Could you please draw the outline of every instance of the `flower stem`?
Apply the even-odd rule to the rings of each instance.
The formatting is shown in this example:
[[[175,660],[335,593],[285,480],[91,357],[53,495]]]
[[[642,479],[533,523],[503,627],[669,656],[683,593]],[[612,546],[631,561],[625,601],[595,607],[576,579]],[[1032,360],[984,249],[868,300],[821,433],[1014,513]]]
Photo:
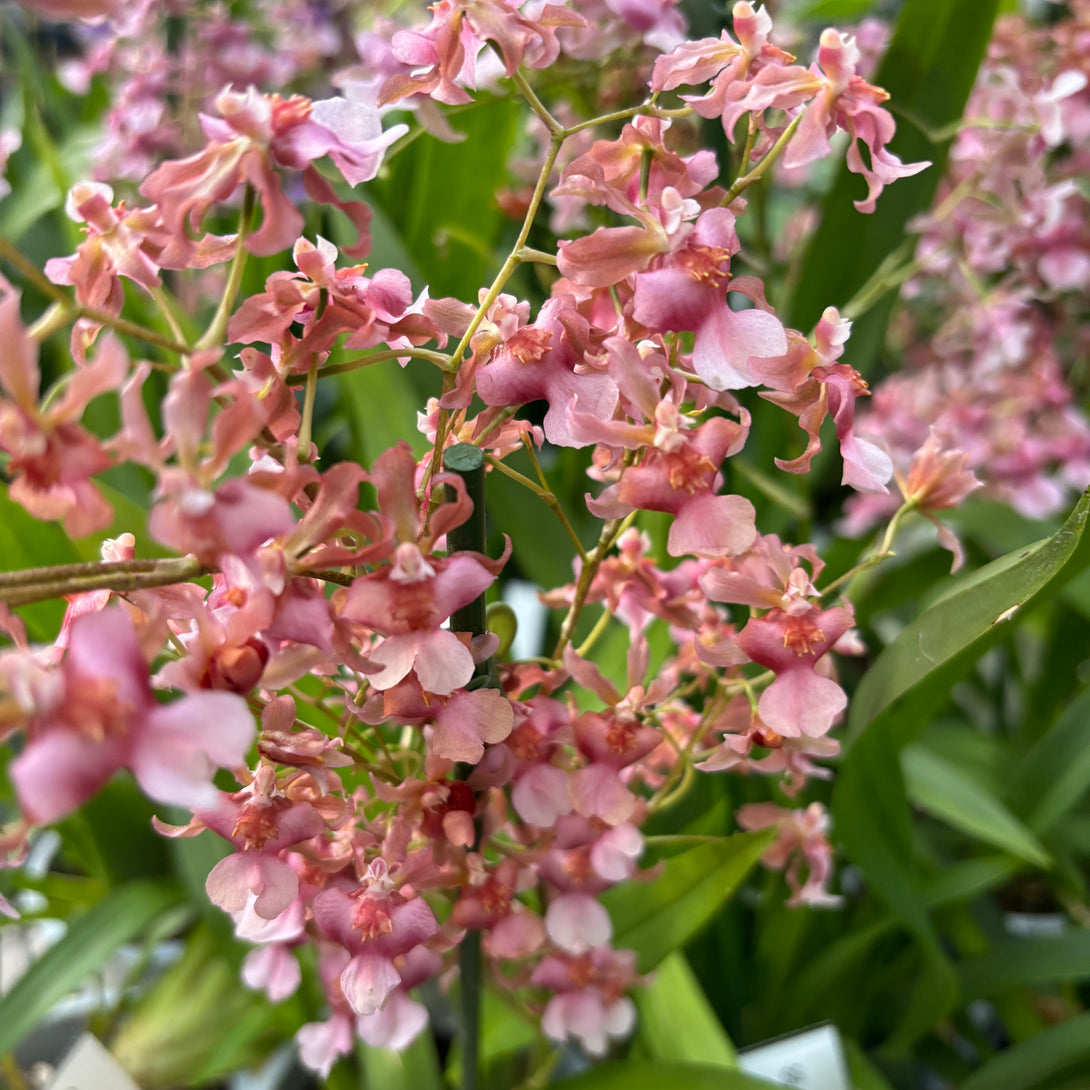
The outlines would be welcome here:
[[[541,487],[519,472],[505,465],[500,459],[490,455],[484,455],[487,463],[505,476],[526,488],[548,505],[556,515],[581,557],[586,561],[587,553],[562,509],[556,495],[546,487]]]
[[[247,258],[245,243],[252,227],[256,202],[255,193],[252,186],[246,185],[239,220],[239,228],[236,251],[229,270],[227,283],[219,305],[210,325],[195,345],[195,350],[200,351],[220,346],[224,340],[229,321],[241,284]]]
[[[121,593],[184,582],[210,572],[195,556],[154,560],[147,559],[68,565],[23,570],[0,574],[0,602],[13,606],[103,589]]]
[[[721,203],[723,207],[727,206],[742,192],[760,179],[781,155],[800,124],[805,112],[804,110],[794,117],[772,147],[758,163],[747,173],[738,177],[731,185]]]

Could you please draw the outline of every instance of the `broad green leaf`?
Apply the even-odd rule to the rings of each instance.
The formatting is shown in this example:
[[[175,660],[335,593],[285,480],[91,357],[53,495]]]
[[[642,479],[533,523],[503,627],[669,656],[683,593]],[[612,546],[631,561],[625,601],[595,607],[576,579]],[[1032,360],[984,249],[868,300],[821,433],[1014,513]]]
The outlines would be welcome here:
[[[1090,1059],[1090,1014],[1085,1013],[1050,1028],[1000,1053],[968,1077],[961,1085],[961,1090],[1025,1090],[1044,1085],[1049,1078],[1075,1063]],[[1086,1085],[1081,1079],[1079,1083],[1068,1083],[1069,1086]]]
[[[0,1054],[7,1053],[70,991],[103,966],[120,946],[133,939],[159,916],[179,904],[181,899],[178,888],[174,884],[141,881],[121,886],[83,915],[71,922],[65,935],[36,961],[0,1001]]]
[[[245,989],[238,977],[243,951],[239,943],[215,936],[209,928],[200,925],[188,934],[181,958],[170,966],[133,1004],[112,1043],[111,1051],[144,1090],[175,1090],[182,1087],[202,1086],[238,1070],[254,1066],[285,1035],[292,1031],[304,1015],[298,998],[273,1008],[267,999]]]
[[[936,906],[971,899],[1007,881],[1020,869],[1020,864],[1008,856],[969,859],[947,865],[925,886],[925,896],[929,905]]]
[[[659,965],[650,984],[637,990],[634,996],[639,1015],[638,1034],[649,1055],[657,1061],[710,1064],[730,1068],[736,1067],[736,1053],[682,951],[675,951],[667,956]]]
[[[775,1084],[737,1070],[705,1065],[630,1061],[605,1065],[572,1079],[553,1084],[561,1090],[770,1090]]]
[[[852,202],[865,196],[864,181],[841,166],[832,191],[826,199],[785,318],[797,328],[810,329],[828,305],[847,305],[885,258],[903,244],[907,221],[929,207],[943,172],[949,144],[935,141],[934,134],[960,118],[989,39],[998,0],[907,0],[899,17],[891,44],[873,83],[887,90],[899,129],[890,149],[905,162],[929,161],[934,165],[913,177],[899,179],[882,193],[875,214],[859,215]],[[869,374],[869,363],[882,339],[889,306],[875,308],[863,319],[857,320],[849,348],[851,364]]]
[[[476,303],[478,288],[491,282],[504,257],[497,250],[502,230],[512,225],[491,197],[507,180],[507,161],[523,117],[518,98],[489,99],[482,95],[474,105],[450,117],[453,126],[467,135],[463,142],[449,145],[425,133],[387,162],[383,177],[367,185],[368,199],[380,204],[389,220],[398,225],[399,237],[430,286],[432,297],[451,295]]]
[[[649,972],[673,952],[681,948],[708,923],[748,873],[774,838],[774,829],[739,834],[697,847],[664,861],[661,873],[645,885],[619,887],[605,893],[602,898],[612,917],[614,928],[614,947],[636,950],[640,972]]]
[[[352,433],[354,452],[357,458],[366,465],[371,465],[381,453],[403,440],[408,441],[418,457],[427,449],[427,441],[416,429],[416,415],[421,403],[409,374],[396,361],[388,360],[345,374],[337,375],[335,379],[344,399]],[[410,361],[409,367],[431,367],[420,361]],[[440,384],[437,380],[435,394],[439,393]]]
[[[1090,931],[1078,929],[1062,935],[1005,940],[990,947],[986,954],[965,962],[960,968],[965,1000],[991,996],[1006,989],[1020,987],[1038,987],[1056,982],[1090,979]]]
[[[1010,802],[1015,811],[1026,816],[1028,827],[1039,833],[1047,832],[1090,788],[1090,688],[1086,688],[1069,706],[1051,729],[1037,743],[1019,764],[1014,785],[1010,794]]]
[[[892,1086],[869,1060],[862,1048],[854,1039],[846,1038],[843,1043],[853,1090],[892,1090]]]
[[[361,1044],[358,1051],[361,1066],[364,1072],[365,1086],[383,1090],[443,1090],[443,1082],[434,1040],[430,1033],[426,1032],[418,1036],[409,1047],[399,1052],[386,1048],[374,1048]]]
[[[876,0],[812,0],[798,12],[798,17],[809,19],[850,20],[860,18],[875,6]]]
[[[833,797],[834,832],[850,858],[862,871],[864,880],[913,934],[923,959],[922,970],[900,1024],[887,1045],[892,1053],[904,1050],[954,1008],[957,998],[957,976],[931,923],[924,876],[916,859],[910,813],[898,755],[906,740],[896,733],[873,727],[854,743],[839,771]]]
[[[1053,594],[1090,563],[1090,540],[1083,542],[1083,532],[1090,507],[1090,492],[1083,496],[1062,528],[1053,536],[1000,558],[957,582],[948,593],[911,622],[882,653],[863,678],[852,699],[849,723],[854,735],[881,716],[885,722],[914,720],[919,727],[952,685],[986,649],[1005,637],[1010,624]]]
[[[66,853],[74,864],[110,885],[118,885],[134,879],[166,876],[169,872],[170,843],[155,832],[150,821],[156,809],[142,793],[128,773],[114,778],[77,810],[59,822],[58,827],[63,839]]]
[[[1041,843],[1002,803],[956,766],[922,745],[910,745],[902,752],[901,759],[909,799],[919,808],[971,837],[977,838],[1042,868],[1050,863],[1050,857]]]
[[[898,752],[898,740],[871,729],[852,746],[838,773],[834,789],[832,810],[836,837],[844,846],[850,858],[862,868],[867,884],[875,889],[900,918],[919,934],[928,934],[930,929],[921,876],[916,863],[911,817]]]

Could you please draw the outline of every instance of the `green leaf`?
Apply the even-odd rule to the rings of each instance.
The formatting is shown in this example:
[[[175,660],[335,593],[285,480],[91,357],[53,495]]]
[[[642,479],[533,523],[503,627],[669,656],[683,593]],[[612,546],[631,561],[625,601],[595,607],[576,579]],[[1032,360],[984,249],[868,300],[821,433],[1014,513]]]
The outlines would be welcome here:
[[[150,821],[156,810],[130,776],[126,774],[114,778],[79,808],[58,823],[67,854],[72,862],[108,885],[120,885],[127,881],[169,874],[169,842],[155,832]]]
[[[712,1064],[728,1068],[737,1067],[736,1052],[683,953],[675,950],[660,963],[650,984],[637,990],[634,997],[639,1015],[637,1034],[654,1060]]]
[[[1090,539],[1083,541],[1090,500],[1089,492],[1083,496],[1062,528],[1053,536],[1002,557],[957,582],[947,594],[924,611],[889,644],[863,678],[852,699],[849,723],[854,735],[881,716],[886,723],[913,721],[921,727],[932,709],[947,695],[951,686],[987,649],[1005,637],[1012,622],[1016,622],[1038,603],[1049,598],[1090,563]]]
[[[1003,990],[1019,987],[1038,987],[1057,982],[1090,979],[1090,931],[1079,929],[1057,936],[1027,938],[997,942],[984,955],[967,961],[960,968],[965,1000],[991,996]]]
[[[564,1080],[553,1085],[564,1090],[767,1090],[777,1084],[744,1073],[739,1070],[704,1065],[631,1061],[605,1065],[572,1079]]]
[[[869,1060],[860,1045],[848,1037],[843,1043],[853,1090],[892,1090],[891,1085]]]
[[[929,207],[944,169],[949,142],[937,143],[931,135],[960,119],[989,38],[998,0],[906,0],[887,53],[873,83],[890,92],[888,107],[896,114],[898,130],[890,149],[905,162],[929,161],[934,165],[914,177],[898,179],[881,196],[876,214],[859,215],[852,202],[865,194],[864,182],[842,165],[831,193],[827,197],[803,263],[798,283],[785,316],[790,324],[805,330],[814,325],[827,305],[845,306],[883,261],[903,243],[907,221]],[[889,306],[875,308],[855,324],[850,347],[852,364],[865,373],[883,337]]]
[[[997,1055],[961,1083],[961,1090],[1030,1090],[1043,1084],[1050,1076],[1079,1061],[1090,1057],[1090,1014],[1083,1014],[1045,1030]]]
[[[909,799],[919,808],[967,835],[981,840],[1037,866],[1047,867],[1051,860],[1046,850],[1032,833],[997,799],[957,767],[921,745],[910,745],[902,752],[901,759]]]
[[[388,1090],[443,1090],[443,1082],[434,1040],[430,1033],[424,1032],[409,1047],[399,1052],[388,1048],[373,1048],[360,1044],[358,1052],[366,1086]]]
[[[799,18],[809,19],[848,20],[857,19],[875,6],[875,0],[812,0],[797,13]]]
[[[430,286],[432,297],[452,295],[475,303],[479,286],[489,283],[504,258],[496,252],[502,232],[511,224],[491,197],[507,180],[507,161],[523,119],[521,104],[517,98],[489,99],[482,94],[474,104],[451,118],[455,127],[467,135],[464,143],[447,144],[425,133],[388,161],[383,177],[367,186],[368,198],[380,204],[389,220],[398,225],[399,237]]]
[[[619,887],[605,893],[601,899],[610,912],[614,926],[613,944],[618,948],[628,948],[637,951],[639,972],[649,972],[673,952],[681,948],[707,924],[756,863],[775,836],[775,830],[763,830],[758,832],[739,834],[697,847],[664,861],[661,873],[641,888]]]
[[[119,888],[70,924],[64,936],[35,962],[0,1001],[0,1055],[11,1051],[66,994],[103,966],[120,946],[130,941],[163,913],[181,903],[180,893],[175,885],[155,882],[134,882]]]
[[[1011,805],[1017,813],[1025,815],[1029,827],[1038,833],[1044,833],[1053,827],[1090,788],[1090,686],[1070,704],[1051,729],[1037,743],[1018,766],[1015,784],[1010,795]]]
[[[850,858],[862,869],[865,880],[918,939],[924,959],[924,973],[895,1041],[902,1047],[951,1009],[957,996],[957,978],[930,921],[926,881],[915,852],[912,825],[899,756],[957,680],[986,649],[1002,638],[1012,610],[1022,615],[1054,594],[1090,561],[1090,547],[1082,539],[1090,501],[1090,494],[1083,496],[1070,518],[1056,535],[1000,559],[963,579],[944,597],[925,609],[882,653],[855,690],[849,721],[857,738],[840,766],[832,804],[836,833]]]
[[[369,466],[383,452],[403,440],[408,440],[418,458],[427,449],[427,442],[416,428],[416,414],[420,402],[410,375],[396,361],[388,360],[335,378],[346,404],[356,459]],[[409,367],[430,367],[425,363],[410,360]],[[439,385],[437,381],[435,391],[438,396]]]

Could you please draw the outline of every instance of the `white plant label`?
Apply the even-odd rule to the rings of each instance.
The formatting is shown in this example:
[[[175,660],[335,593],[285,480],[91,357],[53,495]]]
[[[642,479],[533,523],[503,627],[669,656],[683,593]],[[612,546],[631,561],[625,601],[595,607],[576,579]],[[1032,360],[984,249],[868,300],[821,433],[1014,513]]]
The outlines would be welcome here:
[[[84,1033],[76,1042],[56,1071],[47,1090],[141,1090],[101,1043],[92,1034]]]
[[[852,1090],[839,1033],[833,1025],[825,1024],[751,1047],[738,1055],[739,1066],[747,1073],[771,1080],[781,1085],[806,1090]]]

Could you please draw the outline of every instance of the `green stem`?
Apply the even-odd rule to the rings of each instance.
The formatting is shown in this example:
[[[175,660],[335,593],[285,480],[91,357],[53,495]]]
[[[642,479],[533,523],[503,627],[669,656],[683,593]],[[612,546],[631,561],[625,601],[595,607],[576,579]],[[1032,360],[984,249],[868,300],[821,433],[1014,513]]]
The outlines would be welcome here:
[[[375,364],[393,359],[413,358],[429,362],[445,372],[450,369],[450,359],[445,353],[421,348],[400,348],[377,351],[337,364],[322,367],[320,373],[322,377],[353,372]],[[302,385],[308,380],[306,375],[291,375],[286,380],[289,385]]]
[[[313,416],[315,401],[319,363],[317,355],[314,355],[307,374],[298,443],[299,458],[308,462],[312,460],[310,452]]]
[[[884,560],[894,555],[892,545],[901,520],[904,516],[918,507],[917,501],[908,500],[892,516],[879,545],[873,552],[828,585],[820,593],[823,598],[839,586]]]
[[[222,346],[233,308],[240,289],[247,259],[245,243],[251,231],[256,203],[256,197],[252,186],[246,185],[239,220],[237,248],[229,270],[227,283],[219,305],[210,325],[195,346],[196,352]]]
[[[562,625],[560,635],[552,657],[554,661],[559,661],[564,649],[571,640],[585,604],[586,597],[597,571],[608,552],[624,529],[634,521],[635,512],[623,519],[612,519],[604,523],[598,542],[587,556],[582,566],[576,587],[574,598]]]
[[[485,459],[493,468],[530,491],[548,505],[557,517],[574,545],[581,558],[586,559],[587,555],[585,548],[575,532],[563,510],[556,495],[547,486],[541,487],[519,472],[507,466],[499,459],[491,455],[485,455]]]
[[[131,321],[76,303],[61,286],[55,285],[7,239],[0,234],[0,256],[16,269],[22,277],[64,309],[70,322],[82,317],[122,333],[180,354],[186,354],[191,350],[188,346]],[[47,325],[49,333],[53,331],[56,319],[50,319]],[[41,324],[41,320],[31,329],[37,329]]]
[[[553,116],[540,100],[519,69],[511,77],[516,86],[528,103],[535,114],[545,125],[552,136],[564,133],[564,126],[558,121]]]
[[[806,111],[802,111],[794,117],[772,147],[753,169],[736,179],[721,202],[722,206],[727,207],[742,192],[751,185],[760,180],[781,155],[800,124]]]
[[[103,589],[121,593],[184,582],[209,572],[195,556],[171,559],[107,562],[87,565],[79,564],[10,572],[0,576],[0,601],[10,606],[22,605],[44,600]]]

